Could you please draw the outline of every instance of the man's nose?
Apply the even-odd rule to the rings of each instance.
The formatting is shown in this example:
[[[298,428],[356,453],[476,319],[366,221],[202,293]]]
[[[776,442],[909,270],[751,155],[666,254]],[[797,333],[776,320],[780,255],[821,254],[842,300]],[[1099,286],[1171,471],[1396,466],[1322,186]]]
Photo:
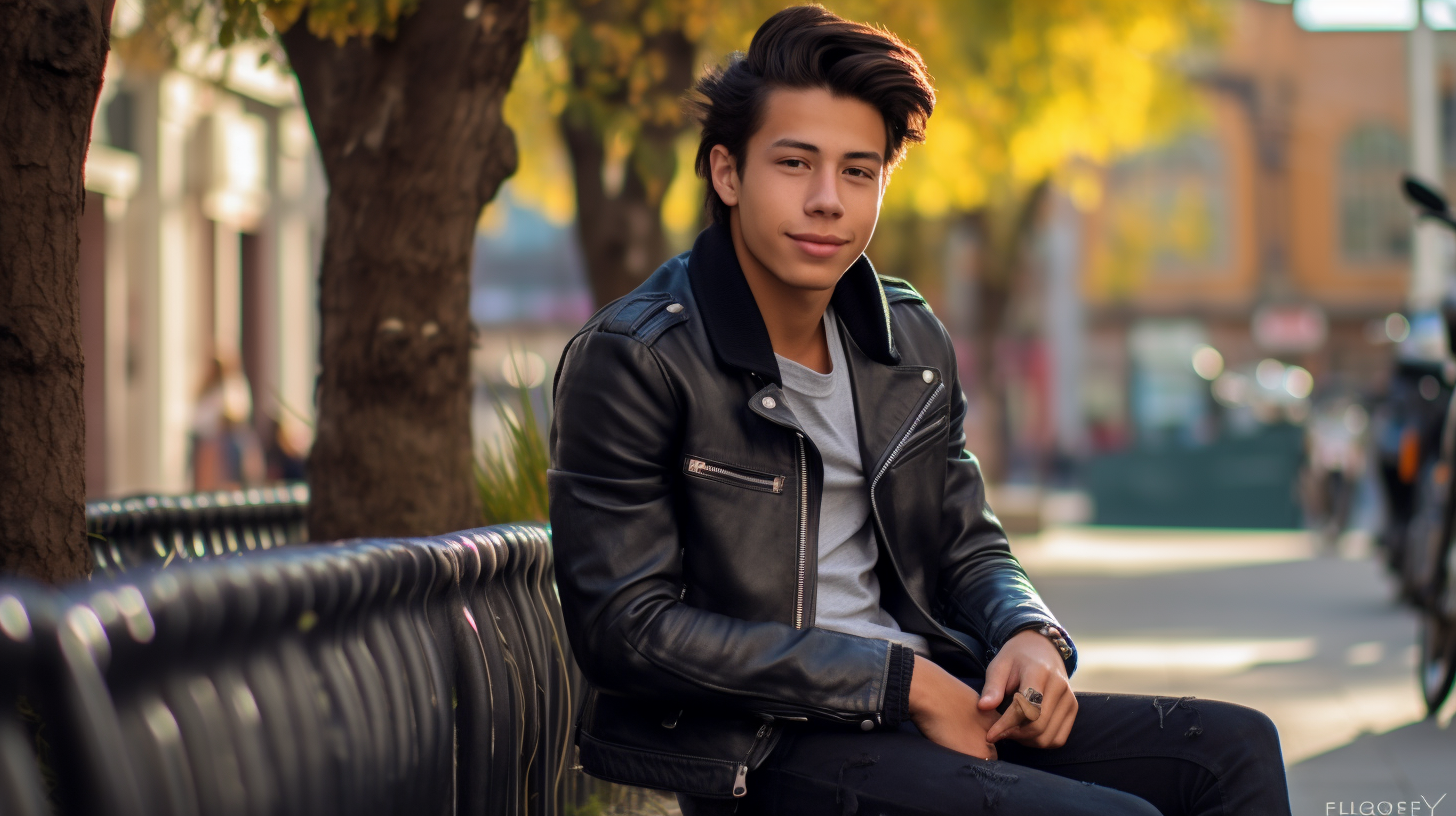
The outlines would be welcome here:
[[[831,167],[816,170],[812,177],[812,184],[805,206],[807,214],[837,218],[843,215],[843,206],[838,193],[838,170]]]

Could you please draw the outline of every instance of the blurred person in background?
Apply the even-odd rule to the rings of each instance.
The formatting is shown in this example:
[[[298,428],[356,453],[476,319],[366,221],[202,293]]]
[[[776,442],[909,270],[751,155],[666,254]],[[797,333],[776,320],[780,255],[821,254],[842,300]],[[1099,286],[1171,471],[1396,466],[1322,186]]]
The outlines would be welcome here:
[[[259,437],[251,422],[252,410],[251,388],[236,355],[222,354],[212,360],[195,405],[192,429],[191,463],[195,491],[233,489],[261,483],[265,476],[264,454]]]
[[[1313,531],[1323,551],[1332,551],[1349,522],[1356,492],[1365,472],[1368,414],[1360,403],[1349,395],[1338,395],[1319,401],[1305,425],[1305,462],[1300,474],[1300,491],[1306,526]]]
[[[306,463],[309,438],[308,428],[300,421],[286,416],[281,417],[269,414],[263,420],[264,427],[266,474],[268,481],[301,481],[306,479]]]

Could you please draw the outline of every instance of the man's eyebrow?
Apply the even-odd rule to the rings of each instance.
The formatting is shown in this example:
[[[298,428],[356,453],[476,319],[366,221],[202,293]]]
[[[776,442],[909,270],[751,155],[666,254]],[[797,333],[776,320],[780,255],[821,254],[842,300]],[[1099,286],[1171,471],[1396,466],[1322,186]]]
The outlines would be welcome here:
[[[773,148],[784,147],[796,149],[816,154],[821,152],[819,148],[812,144],[787,138],[782,138],[772,143],[769,147]],[[860,159],[872,160],[883,165],[884,160],[878,152],[872,151],[853,151],[843,154],[844,159]]]
[[[787,138],[781,138],[770,145],[771,148],[784,147],[797,149],[817,154],[820,153],[820,149],[815,145]]]

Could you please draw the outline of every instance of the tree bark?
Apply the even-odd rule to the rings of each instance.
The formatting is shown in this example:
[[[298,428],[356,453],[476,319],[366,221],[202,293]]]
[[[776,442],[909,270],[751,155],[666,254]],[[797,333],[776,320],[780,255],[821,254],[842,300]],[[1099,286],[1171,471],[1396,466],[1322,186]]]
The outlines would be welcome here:
[[[429,0],[401,22],[394,40],[352,38],[342,47],[308,33],[306,16],[281,37],[301,86],[330,185],[320,285],[321,334],[315,441],[309,457],[311,492],[308,526],[315,541],[367,536],[434,535],[480,524],[472,471],[469,262],[478,215],[517,164],[514,137],[502,118],[502,103],[518,64],[529,26],[529,0]]]
[[[603,123],[593,121],[589,104],[568,105],[559,122],[571,161],[577,201],[577,227],[592,295],[599,306],[630,292],[666,259],[667,245],[662,218],[662,199],[676,171],[676,140],[683,127],[678,120],[643,120],[632,155],[628,158],[619,191],[609,190],[604,179],[606,156]],[[644,50],[662,54],[664,70],[660,79],[644,94],[648,100],[675,100],[692,85],[695,47],[680,31],[667,30],[644,38]],[[629,107],[625,91],[613,99],[599,100],[609,107]],[[585,83],[583,66],[573,66],[573,80],[579,92]],[[605,3],[582,12],[589,19],[592,10],[603,11]]]
[[[15,573],[51,583],[87,577],[91,562],[85,531],[83,360],[80,334],[78,221],[84,205],[84,169],[92,121],[109,46],[110,0],[6,0],[0,4],[0,573]]]

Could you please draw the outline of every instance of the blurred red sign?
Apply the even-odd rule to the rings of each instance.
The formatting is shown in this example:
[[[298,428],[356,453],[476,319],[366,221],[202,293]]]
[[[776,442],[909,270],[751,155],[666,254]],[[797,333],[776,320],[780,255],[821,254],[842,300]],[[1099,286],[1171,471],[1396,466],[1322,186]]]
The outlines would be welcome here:
[[[1313,305],[1267,305],[1256,310],[1252,320],[1251,329],[1254,341],[1264,350],[1279,352],[1301,352],[1314,350],[1323,345],[1327,336],[1327,320],[1323,310]]]

